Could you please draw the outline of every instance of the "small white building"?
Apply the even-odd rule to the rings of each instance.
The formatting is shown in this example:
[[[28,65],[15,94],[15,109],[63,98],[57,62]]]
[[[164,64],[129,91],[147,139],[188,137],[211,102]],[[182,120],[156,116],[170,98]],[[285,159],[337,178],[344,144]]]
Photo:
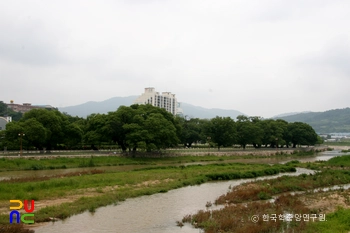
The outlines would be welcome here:
[[[11,122],[12,121],[12,117],[10,116],[6,116],[8,117],[0,117],[0,130],[5,130],[6,128],[7,123]]]
[[[150,104],[154,106],[162,108],[171,113],[176,116],[178,112],[178,103],[176,98],[175,95],[170,92],[164,92],[160,93],[155,91],[155,88],[151,87],[147,87],[149,88],[145,88],[145,92],[137,98],[134,102],[134,104]]]

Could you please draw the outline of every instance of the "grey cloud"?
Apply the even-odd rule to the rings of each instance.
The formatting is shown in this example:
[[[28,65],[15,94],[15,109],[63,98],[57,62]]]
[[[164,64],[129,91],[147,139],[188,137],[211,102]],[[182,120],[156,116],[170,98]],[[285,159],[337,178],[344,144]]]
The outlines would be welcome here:
[[[62,62],[62,57],[59,55],[57,45],[54,41],[55,36],[48,33],[43,23],[39,20],[32,20],[31,18],[27,18],[20,23],[15,22],[6,24],[4,23],[0,24],[0,29],[3,35],[0,41],[0,58],[14,62],[32,65],[51,65],[57,63]]]
[[[314,110],[315,102],[327,92],[327,97],[332,100],[338,96],[338,91],[349,88],[344,84],[350,75],[347,64],[350,59],[349,39],[329,41],[342,34],[350,36],[347,29],[350,19],[347,10],[350,5],[348,0],[299,0],[291,1],[269,0],[224,0],[220,1],[204,0],[190,0],[70,1],[66,0],[52,1],[46,5],[40,0],[27,1],[19,0],[0,3],[0,76],[10,88],[1,93],[2,98],[38,102],[44,98],[48,104],[60,106],[77,104],[92,100],[102,100],[115,96],[139,95],[145,86],[153,86],[159,91],[170,91],[176,94],[179,100],[204,107],[233,108],[249,114],[260,115],[275,115],[285,111]],[[325,109],[333,108],[332,102],[319,101],[318,105]],[[279,108],[260,104],[258,109],[256,102],[273,103]],[[48,92],[32,92],[38,86]],[[342,99],[348,99],[348,92],[343,91]],[[16,87],[18,83],[24,83],[22,90]],[[312,99],[313,103],[307,103],[304,99]]]
[[[350,58],[350,48],[349,44],[340,44],[332,48],[327,51],[323,58],[321,58],[320,63],[325,66],[330,66],[346,77],[350,79],[350,68],[349,64]]]
[[[308,55],[296,64],[301,65],[304,69],[309,69],[327,72],[334,72],[339,76],[344,77],[348,79],[350,78],[350,68],[349,64],[350,58],[350,40],[345,38],[338,38],[324,48],[320,52]],[[334,79],[338,76],[335,75]]]
[[[301,20],[302,19],[307,19],[311,15],[316,14],[321,11],[327,11],[332,8],[332,6],[346,5],[349,3],[345,0],[322,1],[316,0],[307,0],[309,1],[301,0],[286,1],[274,0],[269,0],[265,1],[257,1],[255,5],[255,13],[252,18],[257,21],[265,21],[272,22],[285,21],[293,19]]]

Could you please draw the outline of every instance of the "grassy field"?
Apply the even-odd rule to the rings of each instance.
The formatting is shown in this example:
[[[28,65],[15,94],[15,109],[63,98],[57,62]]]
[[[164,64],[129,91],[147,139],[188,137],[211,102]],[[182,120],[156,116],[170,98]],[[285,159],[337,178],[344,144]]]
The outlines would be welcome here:
[[[163,192],[190,185],[195,185],[214,180],[224,180],[244,178],[252,178],[261,176],[272,175],[282,172],[294,172],[296,166],[301,166],[318,168],[333,166],[341,171],[331,171],[325,176],[316,175],[312,176],[303,176],[293,179],[283,176],[281,184],[271,182],[267,188],[263,181],[261,188],[248,196],[241,197],[250,200],[265,200],[271,196],[291,190],[306,190],[311,187],[326,186],[330,184],[349,182],[348,175],[344,169],[348,162],[335,165],[321,163],[317,164],[301,164],[295,161],[281,165],[239,163],[234,161],[238,159],[243,160],[258,159],[262,161],[266,159],[282,157],[295,158],[312,155],[313,151],[305,152],[295,152],[291,155],[286,155],[282,151],[273,156],[259,155],[232,156],[227,155],[221,156],[208,155],[155,158],[135,158],[115,156],[88,156],[84,158],[71,158],[54,156],[49,158],[0,158],[0,171],[7,171],[36,170],[66,168],[93,167],[92,171],[70,173],[61,176],[33,177],[0,181],[0,228],[8,225],[9,199],[34,200],[36,204],[35,215],[35,222],[49,221],[53,218],[63,219],[87,210],[93,212],[99,207],[117,203],[129,198]],[[127,171],[120,171],[116,168],[126,165],[142,165],[144,167]],[[212,162],[212,164],[198,165],[184,165],[196,162]],[[113,169],[107,171],[99,170],[102,166],[108,166]],[[9,228],[4,232],[10,232]],[[207,225],[202,225],[206,229]],[[205,224],[213,224],[209,222]]]
[[[350,222],[349,224],[350,216],[350,209],[346,209],[339,207],[337,211],[334,212],[327,215],[327,221],[321,222],[310,223],[304,231],[306,233],[310,233],[319,232],[328,233],[345,232],[349,232],[350,230]]]
[[[38,170],[70,168],[85,167],[117,166],[132,165],[146,165],[151,166],[155,165],[178,164],[194,162],[220,161],[233,160],[240,158],[251,158],[252,156],[239,157],[227,156],[186,156],[176,157],[154,158],[134,158],[115,156],[95,156],[92,155],[80,158],[74,157],[64,157],[40,158],[18,158],[14,159],[2,158],[0,160],[0,171],[27,170]]]
[[[272,175],[281,172],[286,172],[295,171],[295,168],[289,165],[250,164],[235,163],[180,166],[171,166],[151,167],[124,172],[110,172],[94,174],[84,174],[80,176],[64,177],[56,177],[46,180],[18,180],[2,181],[0,188],[0,209],[8,210],[10,199],[30,200],[33,199],[37,203],[55,201],[61,198],[72,198],[73,202],[42,208],[35,212],[35,222],[46,221],[51,217],[63,219],[74,214],[80,213],[86,210],[93,211],[99,207],[125,200],[127,198],[158,193],[185,186],[200,184],[212,180],[219,180],[237,178],[249,178],[266,175]],[[8,222],[8,213],[0,216],[0,223],[4,223]]]
[[[331,142],[324,142],[324,144],[322,145],[331,146],[329,147],[336,146],[350,146],[350,140],[343,140],[345,141]]]
[[[297,158],[301,156],[310,156],[315,153],[312,151],[296,151],[291,154],[286,154],[283,150],[273,155],[258,155],[254,154],[242,155],[222,155],[218,156],[214,155],[204,155],[196,156],[186,155],[174,157],[164,157],[158,158],[138,157],[134,158],[130,157],[112,156],[101,156],[87,155],[83,157],[64,157],[56,156],[36,157],[8,158],[6,157],[0,158],[0,171],[31,170],[65,169],[66,168],[91,167],[112,166],[135,165],[145,165],[149,166],[158,165],[181,165],[181,163],[227,161],[232,161],[240,159],[255,159],[291,157]]]

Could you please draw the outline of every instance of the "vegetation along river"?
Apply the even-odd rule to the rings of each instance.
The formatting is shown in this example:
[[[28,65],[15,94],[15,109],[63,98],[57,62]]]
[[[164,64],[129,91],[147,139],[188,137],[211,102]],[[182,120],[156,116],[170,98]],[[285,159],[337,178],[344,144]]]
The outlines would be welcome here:
[[[30,177],[40,177],[58,175],[63,175],[68,174],[74,172],[85,172],[97,169],[107,171],[111,170],[126,171],[146,167],[150,165],[125,165],[123,166],[111,166],[95,167],[73,168],[64,169],[44,170],[32,170],[10,171],[6,171],[0,172],[0,180],[12,179]],[[318,153],[316,156],[304,156],[296,159],[301,162],[312,162],[321,160],[324,161],[328,160],[333,157],[342,155],[343,153],[340,152],[340,150],[336,150],[332,151],[326,151]],[[260,159],[256,158],[252,159],[240,159],[234,160],[234,162],[255,163],[268,163],[272,164],[279,163],[285,163],[295,159],[287,157],[285,158],[281,157],[279,158],[274,157],[270,158],[266,158]],[[211,161],[207,162],[197,162],[185,163],[178,165],[184,165],[199,164],[203,165],[213,163],[220,163],[220,161]],[[226,164],[226,161],[221,162]]]
[[[186,224],[181,228],[176,225],[176,221],[181,219],[188,214],[193,214],[202,209],[206,209],[206,202],[214,202],[217,197],[227,192],[229,187],[233,187],[252,180],[266,179],[270,179],[285,175],[297,176],[303,173],[309,174],[315,172],[311,170],[301,168],[297,168],[297,172],[293,173],[284,173],[273,176],[260,177],[255,179],[245,179],[217,182],[211,182],[172,190],[168,192],[128,199],[115,205],[111,205],[99,208],[93,213],[87,211],[81,214],[75,215],[62,221],[46,223],[34,228],[36,233],[57,232],[102,232],[100,233],[115,232],[132,233],[137,232],[162,233],[171,232],[198,233],[202,230],[194,228],[190,225]],[[335,156],[340,155],[339,151],[328,151],[319,154],[315,157],[305,158],[299,159],[304,161],[327,160]]]
[[[114,232],[133,233],[137,232],[152,233],[181,232],[192,233],[198,233],[200,229],[196,229],[189,225],[186,225],[181,228],[176,225],[176,220],[181,220],[186,214],[193,213],[201,209],[206,209],[205,204],[209,201],[214,202],[217,197],[223,194],[227,191],[229,186],[232,187],[251,180],[252,179],[241,179],[237,180],[220,182],[211,182],[196,186],[190,186],[170,191],[166,193],[161,193],[152,195],[129,199],[116,205],[98,208],[95,213],[86,212],[71,217],[63,221],[48,223],[35,229],[35,233],[43,233],[50,232],[54,233],[65,232],[102,232],[100,233]],[[296,173],[287,173],[294,176],[304,173],[313,173],[314,171],[306,169],[298,168]],[[280,174],[276,176],[261,177],[257,179],[267,179],[274,178],[287,174]]]

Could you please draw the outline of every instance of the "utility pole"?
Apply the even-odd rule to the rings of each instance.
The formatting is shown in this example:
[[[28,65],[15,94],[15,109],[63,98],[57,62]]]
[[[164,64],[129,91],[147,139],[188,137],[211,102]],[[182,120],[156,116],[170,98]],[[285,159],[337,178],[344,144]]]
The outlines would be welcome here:
[[[22,147],[22,137],[26,135],[24,133],[20,133],[18,134],[20,137],[20,156],[24,155],[23,154]]]

